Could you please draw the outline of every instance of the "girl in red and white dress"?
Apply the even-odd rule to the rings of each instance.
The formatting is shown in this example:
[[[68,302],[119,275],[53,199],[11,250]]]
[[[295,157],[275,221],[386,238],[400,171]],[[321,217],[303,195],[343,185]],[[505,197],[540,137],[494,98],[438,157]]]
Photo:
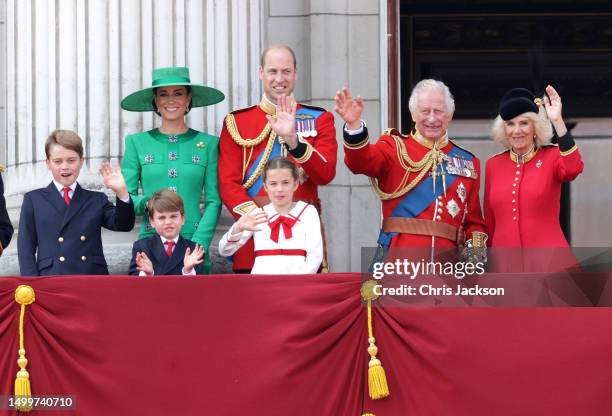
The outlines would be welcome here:
[[[233,254],[251,238],[254,238],[255,254],[255,262],[251,274],[309,274],[317,272],[323,259],[323,246],[319,216],[315,207],[302,201],[293,202],[293,195],[299,184],[300,172],[294,163],[284,156],[269,160],[263,171],[263,180],[265,189],[271,202],[263,207],[254,209],[237,220],[219,242],[219,253],[223,256],[229,256]]]

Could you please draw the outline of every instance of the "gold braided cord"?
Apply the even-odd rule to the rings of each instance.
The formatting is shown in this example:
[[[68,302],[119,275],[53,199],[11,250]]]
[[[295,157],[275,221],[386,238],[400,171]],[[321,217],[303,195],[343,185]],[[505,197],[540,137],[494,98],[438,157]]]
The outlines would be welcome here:
[[[242,172],[241,181],[242,179],[243,181],[247,171],[246,154],[246,148],[242,147],[242,160],[243,164],[242,168]],[[252,148],[251,149],[252,151]]]
[[[243,189],[249,189],[253,184],[257,180],[261,174],[269,158],[273,148],[275,140],[275,134],[272,129],[269,133],[268,141],[262,157],[259,162],[254,172],[249,178],[243,185]]]
[[[411,159],[401,138],[396,135],[388,133],[395,141],[398,159],[402,167],[406,172],[397,188],[391,193],[387,193],[381,190],[378,185],[378,181],[374,178],[369,178],[374,191],[381,200],[388,200],[400,197],[412,190],[422,179],[432,167],[438,157],[438,153],[437,149],[433,149],[426,153],[421,160],[416,162]],[[413,172],[419,172],[417,176],[407,184],[409,175]]]
[[[233,114],[228,114],[226,118],[226,126],[229,133],[235,143],[242,147],[254,147],[261,143],[268,136],[272,129],[270,123],[266,123],[266,125],[260,134],[256,138],[250,139],[243,139],[240,135],[237,128],[235,119]]]
[[[367,301],[367,316],[368,332],[368,336],[369,338],[373,337],[372,318],[372,302],[369,298]]]
[[[401,138],[396,135],[391,135],[395,142],[399,160],[403,168],[410,171],[414,172],[418,171],[422,169],[431,162],[431,157],[434,150],[430,150],[420,161],[416,162],[412,160],[408,154],[406,147]],[[407,161],[408,167],[406,164]]]

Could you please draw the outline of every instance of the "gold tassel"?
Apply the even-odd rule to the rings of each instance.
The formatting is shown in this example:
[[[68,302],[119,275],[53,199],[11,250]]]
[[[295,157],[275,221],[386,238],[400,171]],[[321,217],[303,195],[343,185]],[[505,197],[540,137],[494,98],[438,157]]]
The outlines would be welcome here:
[[[370,358],[368,369],[368,385],[369,397],[374,400],[382,399],[389,396],[389,389],[385,372],[380,360],[377,358],[378,348],[375,344],[375,339],[373,335],[371,302],[379,297],[374,292],[374,288],[378,283],[371,280],[364,283],[362,286],[361,292],[363,299],[367,301],[368,335],[368,342],[369,344],[368,351]]]
[[[35,301],[35,294],[33,288],[27,285],[19,285],[15,292],[15,301],[21,305],[19,325],[19,348],[18,352],[19,356],[17,362],[20,369],[17,373],[15,383],[15,397],[21,399],[31,397],[31,389],[30,385],[29,374],[26,368],[28,361],[25,355],[26,353],[24,346],[24,321],[26,306]],[[24,403],[20,403],[15,406],[16,410],[23,412],[28,412],[32,410],[32,405],[28,402]]]
[[[361,415],[364,416],[377,416],[372,413],[365,413]]]

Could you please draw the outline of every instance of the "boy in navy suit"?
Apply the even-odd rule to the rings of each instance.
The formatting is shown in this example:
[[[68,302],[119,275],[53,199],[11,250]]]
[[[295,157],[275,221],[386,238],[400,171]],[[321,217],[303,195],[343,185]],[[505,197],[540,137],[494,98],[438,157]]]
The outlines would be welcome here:
[[[204,251],[201,246],[180,236],[180,231],[185,221],[183,200],[176,192],[167,189],[163,189],[154,193],[147,203],[147,207],[150,223],[155,229],[158,234],[136,241],[133,246],[132,255],[129,271],[130,275],[150,276],[155,275],[194,275],[203,273],[203,261]]]
[[[21,276],[84,274],[90,275],[109,274],[103,251],[101,235],[101,227],[116,231],[129,231],[134,227],[135,218],[133,205],[119,167],[113,170],[106,161],[100,169],[105,185],[117,194],[117,206],[112,205],[105,194],[84,189],[76,182],[84,161],[82,140],[75,132],[68,130],[54,130],[46,141],[45,148],[47,166],[52,173],[53,179],[49,186],[26,193],[22,204],[18,237],[18,256]]]

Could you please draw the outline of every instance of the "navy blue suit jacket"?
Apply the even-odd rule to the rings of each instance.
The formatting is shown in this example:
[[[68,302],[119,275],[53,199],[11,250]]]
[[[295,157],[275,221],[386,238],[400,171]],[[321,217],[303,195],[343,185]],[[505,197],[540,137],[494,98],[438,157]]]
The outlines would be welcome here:
[[[138,252],[144,252],[151,261],[153,265],[154,275],[182,275],[183,263],[185,253],[188,247],[192,252],[197,244],[180,236],[170,258],[167,256],[165,248],[159,235],[155,235],[136,241],[133,245],[131,261],[128,274],[133,275],[140,274],[136,267],[135,257]],[[196,274],[203,274],[203,264],[195,266]]]
[[[135,218],[133,202],[125,203],[118,199],[116,207],[110,203],[105,193],[85,190],[78,183],[69,206],[65,202],[52,181],[48,187],[35,190],[25,194],[21,210],[18,239],[18,254],[21,276],[84,274],[109,274],[104,256],[101,235],[101,227],[116,231],[129,231],[134,227]]]
[[[6,202],[4,196],[4,187],[1,175],[0,178],[0,245],[0,256],[3,250],[7,247],[11,240],[14,231],[6,208]]]

